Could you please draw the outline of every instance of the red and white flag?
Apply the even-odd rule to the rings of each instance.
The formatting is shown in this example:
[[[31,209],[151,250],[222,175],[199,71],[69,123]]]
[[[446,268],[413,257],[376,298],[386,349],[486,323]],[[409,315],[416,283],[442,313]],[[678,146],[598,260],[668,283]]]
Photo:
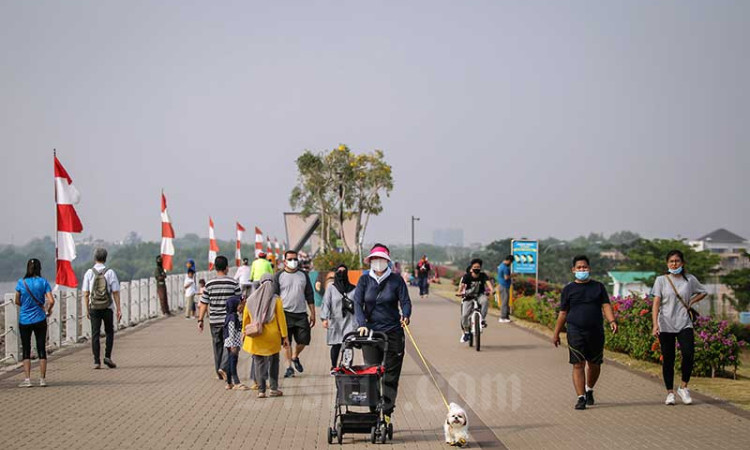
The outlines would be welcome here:
[[[273,251],[270,237],[269,235],[266,239],[267,239],[266,254],[269,256],[273,255]]]
[[[161,213],[162,235],[161,248],[162,266],[165,271],[171,271],[173,268],[173,256],[175,252],[173,242],[175,235],[167,210],[167,203],[165,195],[162,190],[161,199]]]
[[[236,260],[236,266],[239,267],[242,265],[241,248],[241,242],[243,234],[246,230],[238,221],[236,224],[236,231],[237,235],[236,240],[236,252],[235,256]]]
[[[275,237],[274,240],[274,244],[276,257],[277,261],[281,261],[281,254],[280,245],[277,239]]]
[[[258,258],[259,254],[263,252],[263,237],[262,232],[259,227],[255,227],[255,257]]]
[[[76,258],[76,248],[72,233],[80,233],[84,229],[73,205],[77,204],[81,198],[77,189],[73,186],[71,178],[55,155],[54,157],[55,199],[57,212],[56,285],[76,288],[78,284],[71,262]]]
[[[211,217],[209,217],[209,241],[208,264],[209,270],[213,270],[216,257],[219,250],[215,237],[214,227],[214,223]]]

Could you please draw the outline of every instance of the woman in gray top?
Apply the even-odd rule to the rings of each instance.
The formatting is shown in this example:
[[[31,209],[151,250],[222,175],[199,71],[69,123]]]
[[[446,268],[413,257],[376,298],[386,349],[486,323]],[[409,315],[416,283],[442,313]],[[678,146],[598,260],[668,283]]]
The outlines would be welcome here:
[[[346,334],[357,330],[352,301],[356,286],[350,283],[348,276],[348,268],[343,264],[336,267],[334,281],[326,288],[323,300],[321,312],[322,325],[327,331],[327,344],[331,346],[330,358],[332,368],[336,366],[343,339]]]
[[[675,399],[673,387],[674,377],[675,349],[675,341],[679,342],[682,359],[681,369],[682,375],[682,382],[677,392],[684,404],[691,404],[692,400],[688,388],[688,384],[692,371],[694,359],[694,335],[692,322],[689,313],[689,308],[705,298],[707,294],[705,287],[698,281],[696,277],[687,273],[684,267],[685,263],[683,253],[678,250],[672,250],[667,255],[668,273],[657,278],[652,290],[653,302],[652,317],[653,329],[652,334],[659,339],[663,358],[663,372],[664,382],[668,393],[665,405],[675,405]]]

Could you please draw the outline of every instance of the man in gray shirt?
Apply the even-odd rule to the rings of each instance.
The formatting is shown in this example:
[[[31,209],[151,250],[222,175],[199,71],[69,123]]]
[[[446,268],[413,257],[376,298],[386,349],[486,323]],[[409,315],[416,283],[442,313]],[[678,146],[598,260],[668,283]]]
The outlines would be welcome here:
[[[290,250],[285,253],[285,263],[284,270],[277,273],[273,280],[276,293],[281,297],[285,313],[288,330],[288,338],[290,342],[294,341],[295,346],[289,345],[285,350],[288,366],[284,376],[286,378],[294,376],[295,370],[300,373],[304,370],[298,356],[310,342],[311,330],[315,323],[316,315],[312,285],[307,273],[298,269],[299,261],[297,253]]]

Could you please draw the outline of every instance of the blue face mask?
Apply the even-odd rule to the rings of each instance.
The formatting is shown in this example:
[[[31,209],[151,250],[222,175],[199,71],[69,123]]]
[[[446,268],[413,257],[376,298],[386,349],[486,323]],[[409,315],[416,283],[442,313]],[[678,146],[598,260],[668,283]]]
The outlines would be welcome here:
[[[575,278],[580,281],[584,281],[589,279],[590,273],[587,271],[579,271],[575,272]]]
[[[681,267],[680,267],[676,269],[668,269],[669,273],[674,275],[682,273],[683,269],[682,265]]]

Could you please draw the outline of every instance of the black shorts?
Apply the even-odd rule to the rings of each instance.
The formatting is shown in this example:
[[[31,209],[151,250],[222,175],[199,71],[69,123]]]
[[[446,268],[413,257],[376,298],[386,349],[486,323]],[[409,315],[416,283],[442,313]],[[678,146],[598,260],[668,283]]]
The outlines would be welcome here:
[[[293,341],[301,345],[309,345],[311,340],[311,330],[307,313],[291,313],[285,311],[286,323],[287,321],[288,337],[290,343]]]
[[[569,362],[572,364],[580,363],[586,361],[595,364],[602,364],[605,338],[603,329],[591,329],[591,330],[575,328],[569,325],[567,335],[569,350]]]

